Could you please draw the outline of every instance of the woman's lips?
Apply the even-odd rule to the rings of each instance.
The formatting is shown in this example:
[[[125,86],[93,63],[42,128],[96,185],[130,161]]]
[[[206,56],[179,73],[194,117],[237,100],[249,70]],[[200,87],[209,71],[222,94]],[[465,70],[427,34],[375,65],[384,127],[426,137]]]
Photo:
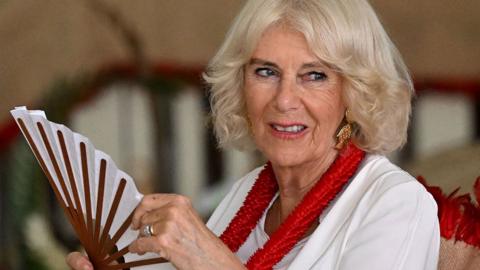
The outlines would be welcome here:
[[[273,136],[283,139],[296,139],[302,136],[307,132],[305,131],[309,128],[306,125],[299,123],[282,124],[276,123],[270,123],[271,131]]]

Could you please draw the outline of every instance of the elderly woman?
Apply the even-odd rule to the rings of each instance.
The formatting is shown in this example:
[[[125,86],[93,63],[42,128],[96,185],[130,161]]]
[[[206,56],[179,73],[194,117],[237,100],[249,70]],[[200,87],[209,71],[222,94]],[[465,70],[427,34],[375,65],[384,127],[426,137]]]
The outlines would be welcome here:
[[[256,147],[269,161],[265,166],[255,169],[237,182],[215,211],[205,226],[187,199],[179,195],[157,194],[146,196],[136,210],[132,226],[137,229],[146,228],[152,235],[141,237],[130,245],[130,251],[135,253],[156,252],[171,264],[158,265],[158,269],[264,269],[409,269],[436,269],[439,245],[439,231],[434,200],[414,178],[391,163],[383,155],[401,147],[405,142],[413,90],[411,81],[405,66],[370,5],[364,0],[249,0],[236,19],[221,48],[209,65],[204,79],[211,85],[212,113],[215,131],[221,146]],[[91,269],[91,264],[80,253],[71,253],[66,260],[73,269]]]

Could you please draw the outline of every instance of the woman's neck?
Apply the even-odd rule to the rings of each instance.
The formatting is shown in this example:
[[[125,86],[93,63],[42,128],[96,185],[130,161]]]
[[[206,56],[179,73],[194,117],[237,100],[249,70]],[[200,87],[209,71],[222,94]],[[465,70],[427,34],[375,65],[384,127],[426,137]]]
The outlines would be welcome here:
[[[316,183],[334,161],[338,153],[336,150],[330,151],[320,159],[296,166],[292,166],[288,167],[284,166],[279,166],[272,163],[272,167],[279,187],[279,195],[267,214],[267,218],[265,228],[267,233],[272,232],[280,225],[299,203],[305,195]]]

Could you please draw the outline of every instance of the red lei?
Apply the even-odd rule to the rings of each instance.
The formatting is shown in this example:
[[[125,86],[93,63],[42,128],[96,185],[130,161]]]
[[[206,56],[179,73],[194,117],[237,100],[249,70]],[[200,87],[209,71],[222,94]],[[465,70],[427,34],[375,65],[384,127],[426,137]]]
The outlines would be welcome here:
[[[246,263],[246,267],[251,270],[270,269],[284,257],[304,235],[313,222],[321,215],[323,211],[342,189],[356,171],[366,153],[350,143],[341,151],[336,159],[315,185],[305,196],[302,200],[273,234],[263,247],[257,250]],[[256,225],[276,193],[278,188],[272,166],[269,162],[261,172],[238,212],[220,237],[223,242],[229,247],[232,252],[236,252],[246,240]]]

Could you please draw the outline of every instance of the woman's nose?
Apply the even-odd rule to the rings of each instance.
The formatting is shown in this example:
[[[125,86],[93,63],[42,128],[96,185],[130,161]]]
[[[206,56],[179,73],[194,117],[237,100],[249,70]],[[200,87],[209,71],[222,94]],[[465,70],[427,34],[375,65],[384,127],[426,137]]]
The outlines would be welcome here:
[[[275,105],[277,109],[281,112],[285,112],[298,109],[301,105],[297,83],[296,83],[295,79],[282,79],[278,85],[278,88],[275,97]]]

